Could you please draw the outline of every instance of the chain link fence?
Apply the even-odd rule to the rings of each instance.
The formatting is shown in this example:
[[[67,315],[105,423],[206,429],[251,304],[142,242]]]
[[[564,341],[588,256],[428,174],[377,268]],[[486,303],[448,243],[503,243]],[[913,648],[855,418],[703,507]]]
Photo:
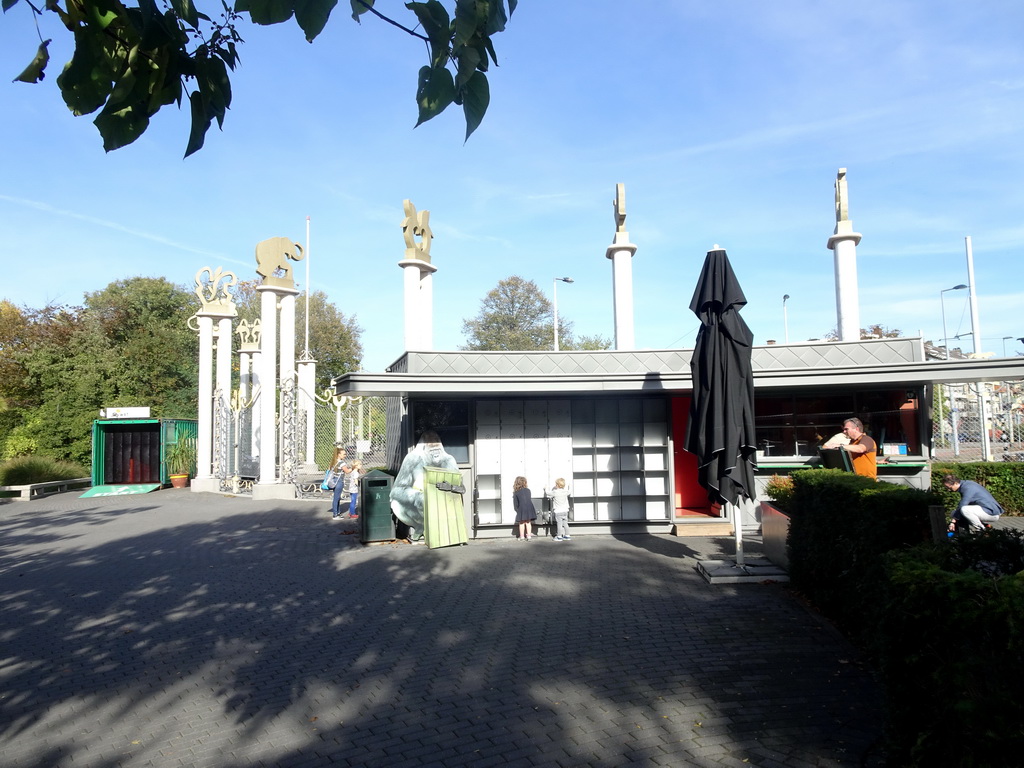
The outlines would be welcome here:
[[[1024,461],[1024,381],[1008,381],[936,385],[933,410],[933,454],[936,460],[948,462],[999,461]]]

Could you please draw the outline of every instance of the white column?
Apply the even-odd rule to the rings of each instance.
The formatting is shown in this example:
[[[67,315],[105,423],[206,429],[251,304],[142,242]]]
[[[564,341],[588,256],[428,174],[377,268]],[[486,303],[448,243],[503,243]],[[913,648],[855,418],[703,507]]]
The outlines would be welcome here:
[[[199,330],[199,355],[197,433],[197,471],[195,480],[209,480],[212,476],[213,407],[213,316],[200,314],[197,318]]]
[[[277,339],[277,295],[271,288],[261,286],[256,289],[260,293],[261,307],[261,345],[259,375],[261,390],[259,406],[260,441],[260,480],[258,485],[272,485],[277,483],[276,407],[277,399],[277,364],[278,360]]]
[[[422,269],[420,279],[420,308],[425,314],[426,321],[420,325],[420,345],[418,349],[424,351],[433,351],[433,326],[432,309],[433,305],[432,294],[432,271]]]
[[[281,380],[293,379],[296,371],[295,362],[295,347],[296,335],[295,330],[296,302],[295,293],[280,295],[279,301],[280,309],[280,374]]]
[[[243,349],[239,351],[239,401],[244,402],[248,399],[250,390],[250,381],[252,361],[252,353],[248,350]]]
[[[231,373],[232,333],[232,319],[228,317],[220,317],[218,324],[216,359],[216,389],[221,391],[223,398],[229,399],[231,391]]]
[[[249,409],[248,414],[251,424],[250,434],[251,444],[251,456],[257,460],[261,454],[260,449],[262,431],[260,427],[261,415],[260,396],[256,393],[262,391],[260,387],[262,359],[261,353],[258,349],[250,352],[251,362],[250,389],[251,396],[258,398]]]
[[[615,338],[615,349],[620,350],[635,350],[633,286],[631,262],[637,247],[628,242],[628,233],[616,233],[616,242],[607,249],[606,256],[612,261],[613,271],[613,283]],[[623,238],[618,237],[623,234]]]
[[[403,268],[404,342],[406,351],[429,351],[432,347],[432,286],[431,275],[438,269],[428,262],[417,259],[406,259],[398,263]]]
[[[827,240],[827,247],[834,252],[835,289],[837,313],[837,334],[840,341],[858,341],[860,337],[859,303],[856,258],[856,247],[863,235],[854,231],[852,223],[848,215],[848,196],[846,176],[847,168],[839,168],[835,185],[836,223],[834,234]]]
[[[852,232],[848,235],[834,235],[829,238],[828,247],[834,251],[835,290],[837,313],[837,330],[839,341],[856,341],[860,339],[859,299],[856,260],[856,246],[860,240],[860,234]]]

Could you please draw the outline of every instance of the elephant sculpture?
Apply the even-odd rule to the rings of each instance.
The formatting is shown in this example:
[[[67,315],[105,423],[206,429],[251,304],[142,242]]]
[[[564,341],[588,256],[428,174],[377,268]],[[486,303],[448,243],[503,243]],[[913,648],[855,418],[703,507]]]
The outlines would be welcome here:
[[[264,284],[294,287],[294,282],[291,267],[287,261],[300,261],[304,256],[302,247],[285,237],[274,237],[260,242],[256,246],[257,273],[262,277]]]

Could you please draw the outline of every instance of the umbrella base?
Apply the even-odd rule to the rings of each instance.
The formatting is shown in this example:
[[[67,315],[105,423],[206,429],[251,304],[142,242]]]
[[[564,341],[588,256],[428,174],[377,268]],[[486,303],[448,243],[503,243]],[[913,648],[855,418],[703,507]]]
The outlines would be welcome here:
[[[705,560],[697,562],[697,569],[704,578],[711,584],[759,583],[768,581],[773,582],[789,582],[789,577],[786,571],[765,558],[759,557],[744,557],[744,566],[738,566],[734,560]]]
[[[688,537],[730,536],[734,533],[732,521],[724,520],[695,520],[691,522],[675,523],[670,533],[675,536]]]

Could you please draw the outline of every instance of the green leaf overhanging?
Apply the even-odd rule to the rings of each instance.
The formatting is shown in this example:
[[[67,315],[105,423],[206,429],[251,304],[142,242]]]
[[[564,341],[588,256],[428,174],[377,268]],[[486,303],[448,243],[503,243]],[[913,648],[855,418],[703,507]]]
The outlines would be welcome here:
[[[431,67],[425,66],[420,69],[417,97],[419,116],[416,127],[443,112],[455,99],[455,86],[451,72],[444,67]]]
[[[48,44],[52,41],[46,40],[39,45],[35,56],[30,64],[15,78],[13,82],[37,83],[43,80],[45,76],[45,70],[49,60]]]
[[[463,91],[463,108],[466,124],[466,142],[482,121],[489,104],[489,85],[485,74],[481,72],[476,72],[467,83]]]

